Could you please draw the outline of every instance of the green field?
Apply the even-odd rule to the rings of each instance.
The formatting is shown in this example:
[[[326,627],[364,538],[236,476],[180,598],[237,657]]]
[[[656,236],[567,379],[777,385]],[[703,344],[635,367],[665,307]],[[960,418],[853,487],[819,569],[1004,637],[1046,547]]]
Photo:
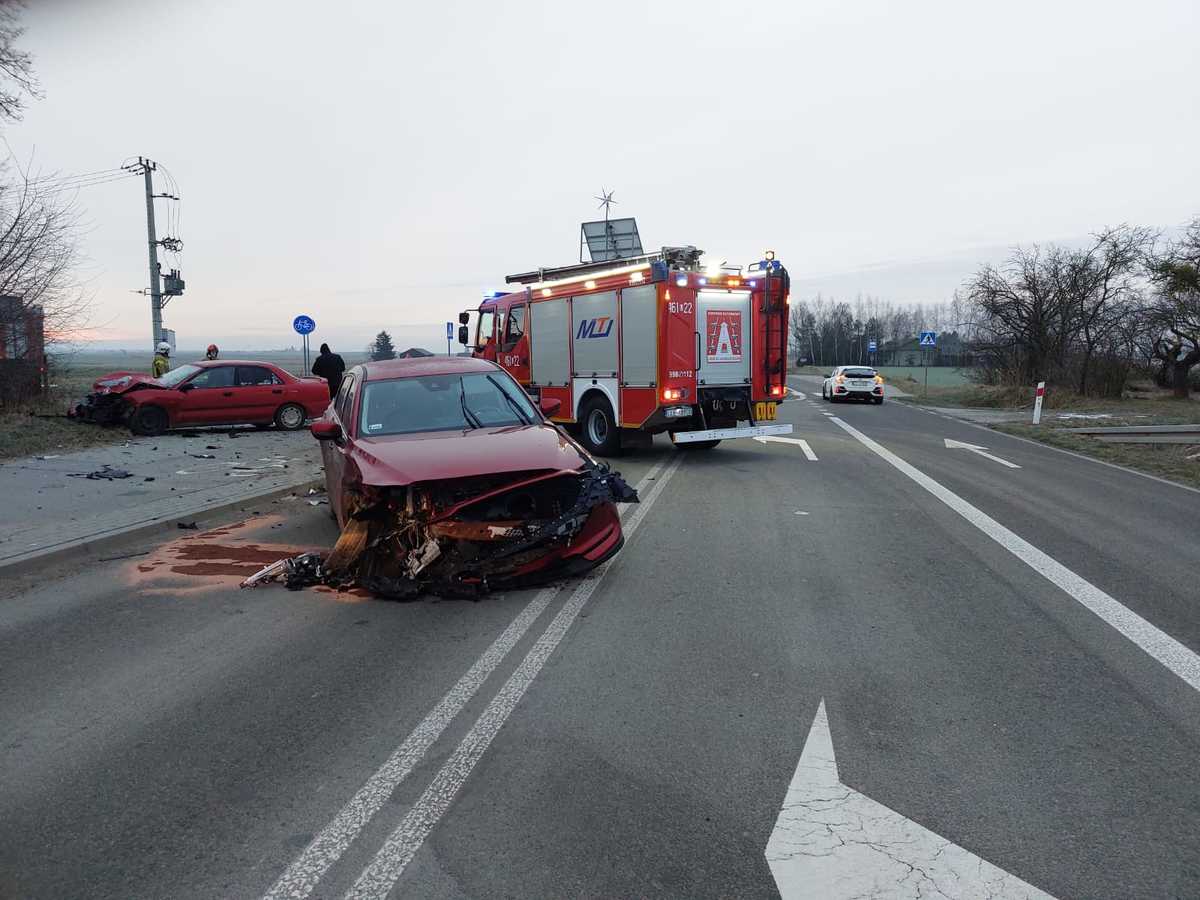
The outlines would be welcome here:
[[[967,370],[949,367],[928,367],[928,382],[929,386],[948,387],[962,386],[971,383]],[[897,366],[881,366],[876,369],[888,381],[904,389],[903,379],[910,378],[920,385],[925,383],[925,369],[921,367]]]

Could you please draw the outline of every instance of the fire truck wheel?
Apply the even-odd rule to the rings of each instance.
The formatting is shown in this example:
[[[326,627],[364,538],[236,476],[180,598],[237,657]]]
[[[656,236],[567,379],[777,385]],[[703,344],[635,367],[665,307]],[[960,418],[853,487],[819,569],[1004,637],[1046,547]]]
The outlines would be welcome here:
[[[584,402],[580,417],[580,437],[582,442],[589,451],[600,456],[617,456],[620,451],[619,431],[608,400],[601,396],[594,396]]]

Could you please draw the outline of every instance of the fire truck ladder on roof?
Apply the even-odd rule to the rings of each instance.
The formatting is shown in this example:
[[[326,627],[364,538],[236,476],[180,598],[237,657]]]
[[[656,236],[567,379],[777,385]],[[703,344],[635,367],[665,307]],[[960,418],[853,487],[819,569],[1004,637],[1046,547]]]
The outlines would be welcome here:
[[[699,270],[699,261],[704,252],[693,246],[684,247],[663,247],[660,251],[639,256],[591,262],[560,267],[542,268],[529,272],[507,275],[505,281],[509,284],[533,284],[545,281],[597,273],[610,269],[659,262],[664,262],[673,269],[694,271]]]

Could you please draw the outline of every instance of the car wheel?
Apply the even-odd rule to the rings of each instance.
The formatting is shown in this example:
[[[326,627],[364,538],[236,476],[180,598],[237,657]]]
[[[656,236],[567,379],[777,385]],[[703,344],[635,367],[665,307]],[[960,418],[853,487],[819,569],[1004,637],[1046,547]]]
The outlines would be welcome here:
[[[296,404],[285,404],[276,411],[273,421],[278,429],[293,431],[302,428],[306,419],[306,413],[303,407]]]
[[[873,402],[877,405],[881,405],[884,401],[884,397],[877,397],[879,398],[874,398]]]
[[[598,396],[590,399],[584,403],[580,418],[580,440],[589,451],[599,456],[617,456],[620,451],[619,430],[607,399]]]
[[[130,421],[130,429],[137,434],[147,436],[155,436],[163,433],[169,428],[169,416],[164,408],[153,405],[142,405],[135,411]]]

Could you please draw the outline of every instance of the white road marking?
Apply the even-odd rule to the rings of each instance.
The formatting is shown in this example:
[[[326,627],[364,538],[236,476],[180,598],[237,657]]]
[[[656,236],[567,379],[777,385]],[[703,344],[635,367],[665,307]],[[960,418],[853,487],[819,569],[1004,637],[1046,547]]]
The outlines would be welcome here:
[[[810,461],[818,461],[818,458],[813,451],[806,440],[802,439],[768,436],[758,436],[753,439],[761,443],[773,442],[791,444],[800,446],[806,458]]]
[[[337,814],[314,838],[264,896],[264,900],[302,900],[312,892],[321,878],[340,857],[400,784],[420,762],[428,750],[561,590],[560,586],[550,586],[539,591],[518,615]],[[668,462],[660,460],[635,487],[639,490],[651,483]],[[622,512],[643,508],[632,504],[623,508]],[[641,520],[635,512],[627,517],[632,522]],[[671,463],[678,466],[679,457],[673,457]],[[626,531],[627,536],[634,530],[632,523]]]
[[[483,754],[562,639],[589,598],[602,581],[615,558],[584,577],[572,595],[497,694],[400,824],[389,836],[377,854],[345,896],[346,900],[384,900],[424,841],[443,815]],[[681,464],[682,456],[675,458],[632,515],[626,530],[627,537],[632,536]]]
[[[945,447],[948,449],[966,449],[986,458],[1010,468],[1020,469],[1020,466],[987,452],[987,448],[980,446],[945,438]]]
[[[790,387],[787,387],[787,393],[791,396],[795,397],[802,400],[806,399],[806,394],[803,392],[795,390]]]
[[[1042,891],[840,782],[825,706],[821,700],[800,759],[765,851],[766,858],[783,900],[798,898],[850,898],[867,897],[912,898],[931,897],[1054,898]]]
[[[1123,605],[1114,598],[1061,564],[875,441],[837,417],[833,421],[864,445],[936,497],[1039,574],[1058,587],[1196,690],[1200,691],[1200,656],[1184,645]]]

